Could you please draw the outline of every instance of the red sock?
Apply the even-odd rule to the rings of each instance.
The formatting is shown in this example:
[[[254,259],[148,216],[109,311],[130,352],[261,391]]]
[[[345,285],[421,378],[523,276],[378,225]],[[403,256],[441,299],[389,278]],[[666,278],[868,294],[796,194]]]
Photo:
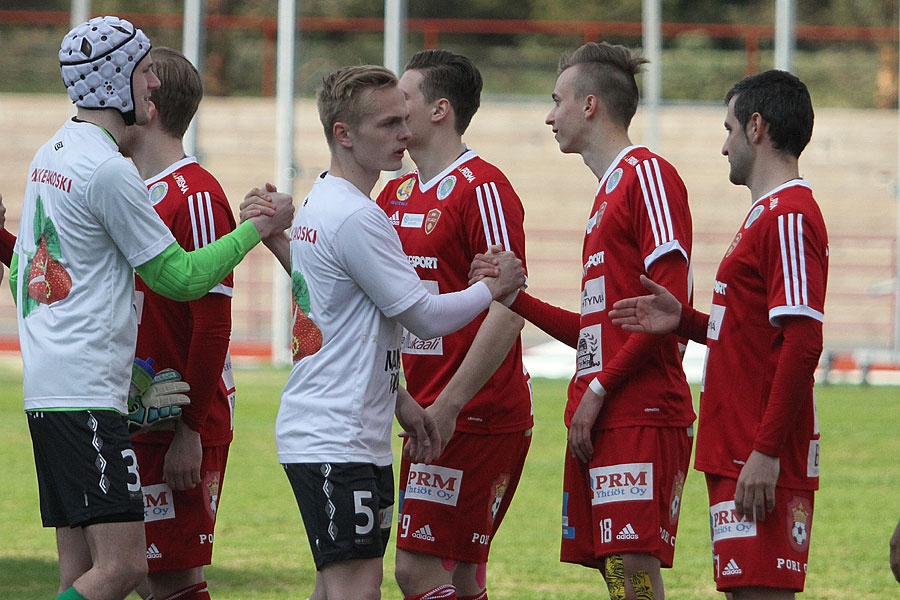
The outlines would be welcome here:
[[[474,595],[464,596],[457,596],[458,600],[488,600],[488,597],[486,589]]]
[[[195,584],[174,593],[162,599],[163,600],[211,600],[206,581],[202,581],[202,582]]]
[[[457,600],[456,590],[454,586],[450,584],[446,584],[437,587],[423,594],[412,596],[408,596],[403,600]]]

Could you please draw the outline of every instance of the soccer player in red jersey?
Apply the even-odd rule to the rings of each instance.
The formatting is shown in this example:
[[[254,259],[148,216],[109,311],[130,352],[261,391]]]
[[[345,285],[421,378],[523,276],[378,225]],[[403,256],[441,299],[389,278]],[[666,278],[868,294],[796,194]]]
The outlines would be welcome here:
[[[772,70],[740,80],[727,94],[726,139],[721,152],[729,159],[731,183],[748,186],[753,203],[718,268],[710,315],[695,311],[649,279],[642,282],[653,294],[624,300],[614,306],[613,321],[629,331],[659,333],[675,331],[708,346],[702,395],[695,467],[707,475],[715,577],[718,590],[730,592],[735,599],[789,599],[804,588],[814,500],[819,474],[819,435],[814,396],[814,373],[822,348],[822,327],[828,265],[828,242],[825,224],[809,185],[799,177],[798,158],[811,138],[814,116],[808,89],[797,77],[783,71]]]
[[[663,598],[661,567],[672,567],[682,491],[689,464],[694,416],[690,391],[682,369],[679,339],[674,335],[659,337],[623,331],[611,325],[608,310],[614,301],[641,291],[638,275],[647,274],[664,279],[681,301],[689,302],[692,228],[686,190],[674,167],[651,150],[631,143],[627,129],[639,103],[635,77],[645,60],[632,55],[624,46],[590,43],[561,58],[551,111],[546,118],[563,153],[579,153],[600,182],[587,222],[584,240],[580,314],[559,309],[520,292],[511,308],[558,339],[577,349],[576,373],[569,386],[565,422],[568,428],[568,449],[565,460],[561,560],[600,569],[612,598]]]
[[[231,305],[233,273],[200,299],[187,302],[173,301],[152,291],[140,277],[136,278],[136,302],[139,322],[136,358],[152,360],[154,370],[173,368],[190,384],[190,402],[172,431],[153,431],[135,436],[133,442],[138,459],[144,497],[149,589],[154,599],[202,600],[210,598],[202,567],[211,563],[215,521],[232,434],[235,391],[228,349],[231,330]],[[127,128],[122,150],[130,155],[149,189],[151,203],[183,248],[190,250],[200,248],[233,230],[236,223],[224,192],[216,179],[193,158],[185,156],[182,138],[202,98],[202,82],[196,69],[180,52],[167,48],[153,48],[150,53],[161,85],[150,94],[154,107],[149,124]]]
[[[529,377],[522,364],[520,332],[524,320],[498,302],[456,333],[424,341],[405,331],[402,359],[409,392],[434,417],[446,447],[438,459],[427,466],[402,459],[396,581],[407,598],[437,598],[486,599],[486,564],[491,544],[517,487],[531,439],[532,405]],[[425,50],[414,54],[399,82],[410,112],[408,150],[418,169],[388,183],[377,200],[396,229],[411,264],[432,293],[456,292],[468,287],[468,269],[474,255],[496,245],[524,260],[523,205],[504,174],[462,143],[462,137],[479,106],[483,78],[469,58],[444,50]]]

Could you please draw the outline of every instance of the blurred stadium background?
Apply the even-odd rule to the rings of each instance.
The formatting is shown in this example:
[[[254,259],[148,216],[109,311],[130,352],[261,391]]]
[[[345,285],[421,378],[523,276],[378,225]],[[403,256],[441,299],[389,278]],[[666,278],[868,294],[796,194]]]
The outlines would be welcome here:
[[[292,187],[295,198],[302,198],[317,173],[327,167],[327,150],[311,97],[323,75],[344,64],[381,63],[401,66],[412,53],[426,47],[445,47],[472,56],[485,76],[485,98],[464,140],[507,174],[524,202],[531,290],[541,298],[577,310],[583,225],[597,183],[578,157],[561,155],[543,118],[549,109],[558,55],[591,40],[622,43],[655,56],[658,69],[639,78],[651,105],[640,108],[631,129],[633,142],[649,144],[678,167],[689,191],[694,221],[695,304],[707,310],[715,269],[749,205],[748,191],[728,183],[726,159],[718,153],[724,139],[722,95],[745,74],[785,64],[809,85],[817,115],[813,139],[800,161],[802,175],[811,183],[829,226],[831,254],[823,368],[835,367],[831,377],[860,377],[871,366],[873,379],[889,377],[898,362],[897,270],[898,266],[898,127],[897,96],[898,0],[664,0],[621,0],[614,3],[579,0],[445,0],[441,2],[394,0],[262,0],[250,3],[233,0],[72,0],[0,1],[0,189],[7,207],[7,228],[15,232],[29,163],[34,152],[73,111],[60,80],[55,52],[71,21],[105,13],[124,16],[146,31],[155,45],[195,44],[207,92],[196,122],[196,151],[202,162],[220,179],[235,209],[247,190],[268,180]],[[278,296],[280,272],[261,246],[236,269],[233,346],[234,357],[269,360],[285,347],[287,295]],[[294,111],[294,132],[288,156],[291,169],[278,169],[278,130],[286,121],[278,103],[278,14],[288,4],[295,10],[293,83],[288,100]],[[524,340],[548,375],[571,373],[569,357],[543,345],[547,336],[528,326]],[[16,323],[6,280],[0,298],[0,349],[17,349]],[[658,49],[648,48],[648,6],[660,21]],[[185,36],[185,18],[200,14],[199,38]],[[385,14],[405,14],[399,33]],[[384,39],[400,40],[394,57]]]

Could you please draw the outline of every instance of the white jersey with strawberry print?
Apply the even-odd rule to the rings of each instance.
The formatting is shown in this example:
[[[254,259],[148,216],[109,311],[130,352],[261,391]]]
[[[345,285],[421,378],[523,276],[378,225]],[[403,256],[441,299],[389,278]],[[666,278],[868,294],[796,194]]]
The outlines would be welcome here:
[[[309,194],[298,207],[290,233],[290,248],[295,320],[295,362],[283,392],[276,422],[276,441],[280,463],[361,462],[384,466],[392,463],[391,430],[399,382],[401,325],[392,318],[424,299],[428,294],[403,252],[399,238],[378,205],[348,181],[325,173],[320,174]]]
[[[148,192],[134,165],[120,154],[116,143],[104,129],[89,123],[69,120],[37,151],[29,171],[15,251],[18,257],[17,317],[24,370],[23,381],[25,410],[64,408],[74,409],[109,408],[125,413],[137,332],[133,269],[157,256],[176,240],[150,205]]]

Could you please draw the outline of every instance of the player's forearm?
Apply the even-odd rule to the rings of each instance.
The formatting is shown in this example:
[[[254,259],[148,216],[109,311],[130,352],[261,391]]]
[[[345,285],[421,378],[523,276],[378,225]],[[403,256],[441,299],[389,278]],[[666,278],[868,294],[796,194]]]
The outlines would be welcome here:
[[[639,333],[631,333],[621,347],[610,359],[596,378],[607,394],[618,387],[641,368],[644,363],[654,357],[661,346],[672,341],[668,334],[664,336]],[[649,267],[648,274],[650,278],[669,290],[672,295],[684,305],[688,302],[688,263],[679,252],[671,252],[654,261]]]
[[[492,301],[491,292],[483,282],[478,282],[464,290],[440,295],[425,294],[421,300],[395,317],[408,330],[421,339],[430,339],[457,331],[489,307]]]
[[[480,390],[506,358],[517,339],[525,321],[522,318],[497,302],[493,302],[460,366],[440,393],[434,404],[446,403],[458,411]]]
[[[787,438],[789,430],[797,426],[797,415],[802,415],[805,409],[802,403],[809,401],[810,395],[809,391],[814,383],[814,374],[823,348],[822,323],[815,319],[807,317],[784,317],[782,330],[784,339],[778,359],[769,398],[754,444],[754,449],[770,456],[779,456]]]
[[[159,255],[136,268],[137,272],[152,290],[175,301],[186,301],[198,299],[204,295],[227,275],[260,240],[259,234],[255,226],[249,222],[245,222],[232,232],[201,248],[187,253],[175,242]]]
[[[580,314],[557,307],[540,300],[520,289],[510,308],[512,310],[557,340],[573,348],[577,348],[580,326]]]
[[[688,304],[684,302],[682,304],[682,314],[678,325],[674,332],[677,335],[705,345],[707,340],[707,334],[709,315],[698,311]]]
[[[290,275],[291,271],[290,258],[290,245],[288,237],[284,233],[280,232],[263,240],[263,243],[277,259],[286,272]]]
[[[230,340],[231,326],[231,297],[218,293],[210,293],[200,299],[190,303],[193,326],[184,380],[192,387],[189,396],[192,403],[182,408],[182,421],[195,431],[202,432],[212,404],[219,399],[217,395]]]

